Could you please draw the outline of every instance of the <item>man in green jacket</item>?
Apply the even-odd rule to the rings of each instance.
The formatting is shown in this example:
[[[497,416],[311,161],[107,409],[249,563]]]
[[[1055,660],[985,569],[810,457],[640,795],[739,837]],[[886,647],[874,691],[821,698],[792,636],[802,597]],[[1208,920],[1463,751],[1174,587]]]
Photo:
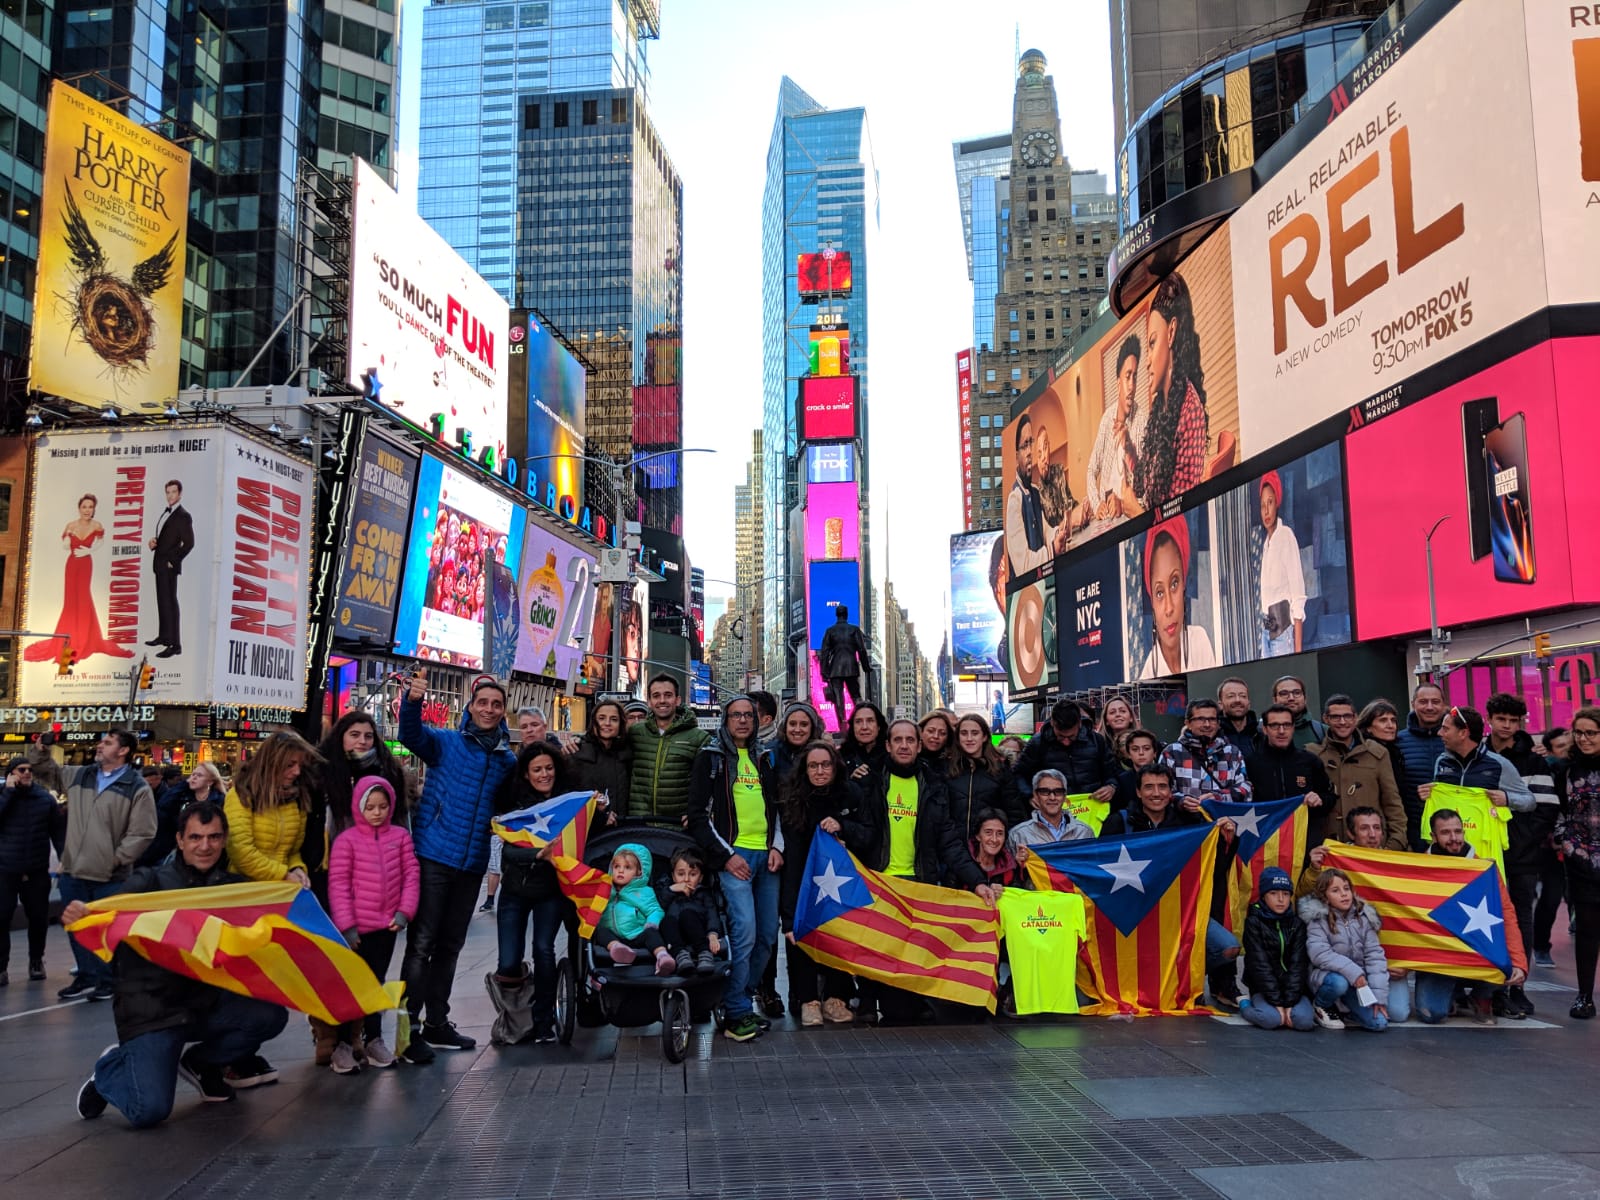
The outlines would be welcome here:
[[[627,734],[632,753],[631,783],[627,816],[683,817],[686,812],[691,767],[700,748],[709,740],[709,733],[699,728],[694,714],[681,704],[677,681],[669,674],[660,674],[649,680],[647,694],[652,717],[629,728]]]

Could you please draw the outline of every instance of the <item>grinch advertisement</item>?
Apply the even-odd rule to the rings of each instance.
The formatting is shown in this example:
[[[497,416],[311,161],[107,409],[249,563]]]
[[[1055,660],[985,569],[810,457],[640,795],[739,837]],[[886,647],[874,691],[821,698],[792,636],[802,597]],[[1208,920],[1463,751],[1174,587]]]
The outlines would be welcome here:
[[[97,102],[60,80],[52,88],[49,102],[29,387],[86,406],[158,412],[178,391],[190,153]]]

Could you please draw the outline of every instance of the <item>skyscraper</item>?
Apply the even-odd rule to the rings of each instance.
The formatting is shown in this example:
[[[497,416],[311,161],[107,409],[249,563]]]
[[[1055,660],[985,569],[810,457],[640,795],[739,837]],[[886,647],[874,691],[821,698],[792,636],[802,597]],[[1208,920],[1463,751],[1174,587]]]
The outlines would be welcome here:
[[[828,109],[784,76],[768,150],[762,215],[763,479],[769,533],[764,547],[763,598],[767,684],[773,690],[796,685],[790,636],[805,625],[805,564],[786,528],[773,523],[779,514],[795,514],[802,504],[803,482],[797,459],[801,434],[794,418],[800,379],[809,373],[812,327],[848,328],[848,371],[860,376],[858,407],[863,438],[867,427],[870,263],[879,223],[878,179],[864,107]],[[831,248],[852,254],[853,284],[849,298],[803,304],[797,280],[798,256]],[[870,554],[864,520],[860,540],[861,597],[870,596]],[[867,456],[864,439],[855,478],[862,496],[868,495]],[[863,602],[858,622],[870,639],[875,616]]]
[[[26,0],[0,5],[0,37],[13,57],[11,67],[0,75],[0,109],[5,136],[0,137],[0,386],[24,378],[38,248],[39,198],[42,193],[43,135],[52,59],[50,44],[51,0]]]
[[[1000,232],[999,283],[993,298],[993,341],[975,356],[967,427],[961,433],[973,443],[961,484],[972,496],[972,530],[999,528],[1003,519],[1002,436],[1012,400],[1092,323],[1106,289],[1106,261],[1117,235],[1116,202],[1100,173],[1073,170],[1061,152],[1059,108],[1044,54],[1031,48],[1020,57],[1015,95],[1007,181],[997,187],[1009,212]]]
[[[1004,182],[1009,176],[1013,142],[1009,133],[953,142],[953,158],[969,280],[973,288],[972,310],[973,316],[972,349],[986,348],[993,344],[994,300],[1003,266],[1004,232],[1009,213],[1009,192]]]
[[[541,0],[510,3],[481,0],[433,0],[422,12],[421,102],[419,142],[418,211],[479,274],[515,305],[518,151],[525,98],[541,93],[624,88],[648,94],[647,39],[658,37],[657,5],[647,0]]]
[[[522,99],[516,205],[521,225],[514,243],[516,302],[535,309],[562,331],[592,365],[587,388],[587,436],[589,449],[616,457],[649,456],[636,470],[636,517],[648,527],[682,534],[682,407],[681,342],[682,301],[682,184],[636,88],[609,88],[526,94]]]

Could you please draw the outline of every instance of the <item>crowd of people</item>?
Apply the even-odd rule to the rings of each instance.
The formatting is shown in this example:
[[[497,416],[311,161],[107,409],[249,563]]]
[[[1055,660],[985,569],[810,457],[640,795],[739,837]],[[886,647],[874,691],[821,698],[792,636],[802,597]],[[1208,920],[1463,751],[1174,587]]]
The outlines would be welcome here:
[[[1406,972],[1386,962],[1377,918],[1343,872],[1322,866],[1330,842],[1473,857],[1461,814],[1428,801],[1437,784],[1472,786],[1510,814],[1504,874],[1530,961],[1549,966],[1552,930],[1563,898],[1572,916],[1579,992],[1570,1015],[1589,1019],[1600,938],[1600,709],[1586,708],[1537,747],[1523,727],[1527,709],[1514,695],[1491,696],[1486,715],[1449,704],[1436,684],[1419,684],[1403,719],[1394,703],[1329,694],[1312,717],[1303,681],[1285,675],[1259,714],[1241,678],[1188,703],[1181,735],[1170,743],[1139,727],[1135,707],[1117,696],[1097,710],[1063,698],[1032,739],[996,738],[983,715],[936,710],[912,722],[861,701],[836,740],[810,705],[759,693],[727,699],[717,731],[702,730],[668,674],[649,679],[645,701],[594,703],[582,737],[551,732],[538,709],[520,710],[513,742],[504,687],[489,675],[475,681],[459,729],[425,727],[419,673],[400,703],[400,740],[427,769],[418,793],[363,712],[342,715],[319,747],[287,732],[268,738],[227,784],[207,763],[181,778],[147,780],[132,764],[132,735],[106,734],[91,765],[66,771],[57,796],[34,778],[38,760],[14,759],[0,795],[0,905],[28,914],[29,979],[43,979],[51,847],[59,852],[64,923],[110,894],[204,887],[243,880],[288,881],[316,892],[345,938],[382,981],[404,936],[399,970],[412,1037],[399,1055],[384,1042],[381,1017],[339,1026],[310,1022],[314,1059],[342,1076],[403,1061],[416,1067],[476,1044],[450,1020],[457,961],[476,911],[493,912],[499,940],[494,986],[531,989],[531,1039],[554,1041],[558,934],[576,945],[577,917],[544,855],[493,836],[493,819],[575,790],[597,794],[606,823],[647,817],[687,829],[696,845],[657,865],[643,843],[623,845],[611,860],[612,898],[592,942],[618,964],[638,960],[663,974],[726,971],[723,1034],[739,1042],[761,1036],[785,1010],[775,973],[779,946],[787,959],[788,1003],[802,1026],[918,1018],[926,1009],[916,997],[815,963],[792,939],[808,850],[820,830],[884,875],[970,891],[994,904],[1004,888],[1027,888],[1030,846],[1097,837],[1112,840],[1209,821],[1205,804],[1305,797],[1313,815],[1301,875],[1266,870],[1238,937],[1213,918],[1205,940],[1208,1003],[1264,1028],[1384,1028],[1390,1022],[1519,1019],[1533,1013],[1520,969],[1502,986]],[[113,999],[119,1043],[101,1056],[78,1098],[86,1119],[113,1105],[139,1128],[166,1119],[180,1077],[217,1102],[278,1077],[259,1049],[284,1028],[285,1011],[171,974],[121,946],[108,965],[74,942],[77,971],[61,998]],[[1220,881],[1237,831],[1223,819]],[[1228,902],[1226,883],[1214,890],[1214,918]]]

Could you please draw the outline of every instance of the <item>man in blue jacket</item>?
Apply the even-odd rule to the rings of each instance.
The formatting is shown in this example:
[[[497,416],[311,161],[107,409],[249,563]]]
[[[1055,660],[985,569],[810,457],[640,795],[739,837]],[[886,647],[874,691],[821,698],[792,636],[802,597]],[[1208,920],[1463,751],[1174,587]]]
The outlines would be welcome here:
[[[1423,682],[1415,688],[1405,728],[1398,733],[1396,742],[1405,764],[1404,781],[1398,781],[1403,806],[1407,815],[1407,839],[1413,851],[1421,851],[1426,843],[1422,835],[1421,818],[1425,805],[1418,788],[1433,779],[1434,766],[1445,749],[1440,730],[1448,706],[1442,689],[1437,683]]]
[[[433,1062],[435,1048],[472,1049],[476,1040],[459,1033],[448,1019],[452,983],[488,861],[490,825],[496,791],[516,765],[505,717],[506,693],[499,682],[487,674],[474,681],[467,710],[458,733],[449,734],[425,728],[421,718],[426,681],[421,671],[415,674],[400,710],[400,739],[429,769],[411,828],[421,872],[419,911],[408,927],[402,974],[414,1035],[404,1058],[417,1065]]]

